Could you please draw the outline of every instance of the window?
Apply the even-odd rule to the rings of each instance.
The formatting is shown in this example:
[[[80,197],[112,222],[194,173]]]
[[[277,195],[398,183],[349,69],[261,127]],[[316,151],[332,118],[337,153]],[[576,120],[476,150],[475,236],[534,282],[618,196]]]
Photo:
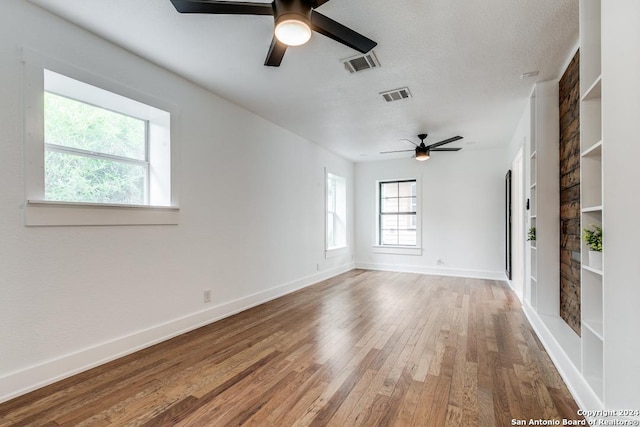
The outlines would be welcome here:
[[[326,210],[327,214],[326,223],[326,250],[332,250],[347,247],[346,234],[346,180],[339,176],[327,172],[326,186]]]
[[[45,92],[44,122],[45,150],[45,185],[44,192],[45,200],[56,201],[104,203],[144,205],[149,203],[149,188],[148,121],[124,115],[50,92]]]
[[[416,180],[405,180],[401,181],[379,182],[379,202],[378,211],[379,215],[378,222],[379,227],[378,234],[379,246],[418,246],[417,219],[417,191]]]
[[[101,225],[176,224],[178,216],[176,186],[172,176],[172,167],[171,120],[176,111],[175,107],[66,64],[25,49],[23,56],[25,67],[25,175],[27,204],[25,211],[25,225]]]

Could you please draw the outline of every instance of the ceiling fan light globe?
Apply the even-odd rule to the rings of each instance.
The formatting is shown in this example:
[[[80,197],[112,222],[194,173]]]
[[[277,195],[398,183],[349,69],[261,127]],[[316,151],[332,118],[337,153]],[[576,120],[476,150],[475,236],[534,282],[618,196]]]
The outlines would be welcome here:
[[[305,44],[311,37],[311,30],[308,24],[300,20],[294,19],[285,19],[278,23],[275,28],[275,37],[281,42],[289,46],[297,46]]]
[[[421,151],[417,151],[415,157],[416,160],[419,161],[425,161],[429,159],[430,158],[430,154],[427,152]]]

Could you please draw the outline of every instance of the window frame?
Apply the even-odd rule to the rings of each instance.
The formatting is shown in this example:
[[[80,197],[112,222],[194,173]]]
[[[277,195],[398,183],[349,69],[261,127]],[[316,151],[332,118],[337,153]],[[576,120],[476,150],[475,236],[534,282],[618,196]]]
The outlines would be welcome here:
[[[45,156],[45,174],[46,172],[46,153],[51,152],[93,159],[126,164],[143,167],[145,175],[144,182],[144,192],[143,197],[145,206],[150,205],[151,179],[150,143],[149,132],[149,120],[137,117],[117,111],[112,112],[140,121],[144,124],[144,159],[140,159],[105,153],[105,152],[87,150],[85,149],[46,142],[46,137],[44,142]],[[95,105],[87,102],[72,98],[63,94],[47,90],[45,84],[45,94],[50,94],[65,98],[72,101],[107,111],[111,111],[99,105]],[[45,200],[50,201],[50,199]]]
[[[179,111],[175,105],[139,92],[86,70],[75,67],[61,60],[55,59],[27,48],[23,48],[22,55],[24,77],[23,97],[24,125],[25,193],[24,220],[26,226],[122,225],[178,225],[179,215],[176,172],[177,158],[177,126]],[[51,201],[44,198],[44,160],[46,148],[44,138],[44,108],[45,76],[47,71],[74,81],[80,85],[85,85],[107,95],[106,102],[111,102],[108,97],[125,100],[129,105],[124,110],[89,101],[64,93],[60,95],[144,120],[148,118],[153,125],[147,125],[147,137],[160,142],[155,155],[148,150],[150,164],[155,157],[157,165],[165,171],[156,178],[156,185],[163,190],[158,202],[141,205]],[[127,108],[135,109],[137,114],[131,114]]]
[[[325,167],[325,199],[325,257],[327,258],[344,255],[348,254],[348,233],[347,210],[347,179],[339,175],[329,171]],[[344,223],[344,244],[341,245],[329,246],[329,239],[330,233],[328,216],[333,213],[335,225],[336,219]],[[343,211],[340,215],[339,201],[337,199],[337,190],[334,193],[333,211],[330,211],[329,193],[329,182],[331,176],[343,182],[344,201],[342,199]]]
[[[409,178],[386,179],[376,181],[375,214],[376,214],[374,236],[374,244],[372,248],[373,253],[405,255],[422,255],[421,205],[421,179],[417,177],[407,177]],[[416,241],[416,245],[387,245],[382,244],[382,215],[382,185],[390,183],[400,183],[403,182],[415,182],[416,187],[415,204],[415,215],[412,214],[415,219]],[[404,214],[401,212],[395,212],[392,214]]]

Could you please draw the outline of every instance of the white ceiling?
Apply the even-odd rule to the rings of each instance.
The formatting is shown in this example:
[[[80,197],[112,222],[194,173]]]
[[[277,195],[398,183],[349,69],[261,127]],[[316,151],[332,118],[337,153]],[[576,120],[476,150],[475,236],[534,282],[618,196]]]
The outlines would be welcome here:
[[[503,146],[510,141],[534,82],[556,78],[578,38],[578,0],[404,0],[332,0],[320,7],[318,11],[378,42],[375,52],[382,67],[350,75],[339,60],[355,55],[356,51],[315,33],[308,44],[288,49],[281,66],[277,68],[263,66],[273,31],[273,18],[268,16],[190,15],[177,13],[169,0],[29,0],[34,3],[196,83],[286,129],[356,162],[410,156],[411,152],[380,156],[379,151],[407,149],[412,145],[399,140],[407,138],[417,141],[417,133],[429,133],[427,144],[460,134],[464,139],[448,146],[475,149]],[[379,92],[408,86],[414,98],[390,103],[384,102]],[[536,78],[521,79],[520,74],[536,70],[540,72]]]

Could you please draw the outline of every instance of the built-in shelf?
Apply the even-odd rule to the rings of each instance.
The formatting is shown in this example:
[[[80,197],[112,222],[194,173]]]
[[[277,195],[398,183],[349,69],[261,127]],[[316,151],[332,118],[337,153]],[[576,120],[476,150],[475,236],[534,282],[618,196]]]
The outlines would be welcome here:
[[[528,288],[525,293],[528,313],[536,319],[533,323],[544,327],[545,335],[551,335],[551,339],[563,347],[568,346],[567,350],[573,363],[580,363],[580,342],[575,333],[570,331],[570,327],[559,318],[559,266],[559,227],[558,214],[560,210],[559,181],[559,107],[558,103],[559,91],[558,80],[537,83],[530,97],[530,122],[529,147],[530,157],[528,175],[528,186],[530,206],[529,215],[529,226],[536,229],[536,241],[530,241],[527,250],[529,277],[525,283]],[[564,336],[570,336],[574,336],[567,341]]]
[[[638,230],[634,221],[637,204],[632,195],[620,189],[624,183],[638,184],[639,169],[633,165],[640,152],[640,144],[634,143],[639,128],[637,95],[640,84],[640,65],[633,53],[640,49],[640,38],[628,36],[638,28],[636,17],[640,14],[640,1],[579,0],[579,53],[580,223],[580,229],[593,225],[602,227],[605,235],[601,269],[589,266],[588,248],[585,242],[580,242],[580,324],[580,337],[559,317],[558,289],[554,267],[559,257],[551,251],[558,247],[558,236],[552,228],[558,223],[555,188],[558,184],[552,174],[558,163],[550,154],[550,146],[558,152],[558,139],[549,140],[553,106],[542,103],[546,94],[538,84],[530,97],[531,138],[528,152],[531,156],[529,182],[525,187],[531,194],[530,222],[537,227],[537,249],[527,245],[527,254],[531,273],[525,282],[530,287],[525,312],[582,409],[611,410],[636,406],[640,399],[640,371],[637,367],[640,339],[634,329],[639,323],[637,304],[640,288],[634,280],[637,268],[631,251],[638,239]],[[636,416],[623,419],[637,421],[640,417]]]
[[[531,246],[530,259],[531,260],[530,275],[531,279],[538,281],[537,280],[537,250],[535,246]]]
[[[602,140],[600,140],[582,152],[581,156],[583,157],[596,156],[601,157]]]
[[[589,86],[582,96],[581,101],[587,101],[601,98],[601,87],[602,87],[601,83],[602,79],[601,80],[601,75],[598,75],[594,82]]]
[[[602,276],[603,274],[602,270],[596,269],[587,265],[583,264],[582,267],[584,269],[595,274]]]
[[[602,321],[596,320],[583,319],[582,322],[582,326],[586,327],[587,328],[598,338],[603,341],[604,341],[603,334],[603,325]]]
[[[602,205],[597,205],[599,206],[590,206],[586,208],[581,209],[581,212],[584,213],[602,213]]]

